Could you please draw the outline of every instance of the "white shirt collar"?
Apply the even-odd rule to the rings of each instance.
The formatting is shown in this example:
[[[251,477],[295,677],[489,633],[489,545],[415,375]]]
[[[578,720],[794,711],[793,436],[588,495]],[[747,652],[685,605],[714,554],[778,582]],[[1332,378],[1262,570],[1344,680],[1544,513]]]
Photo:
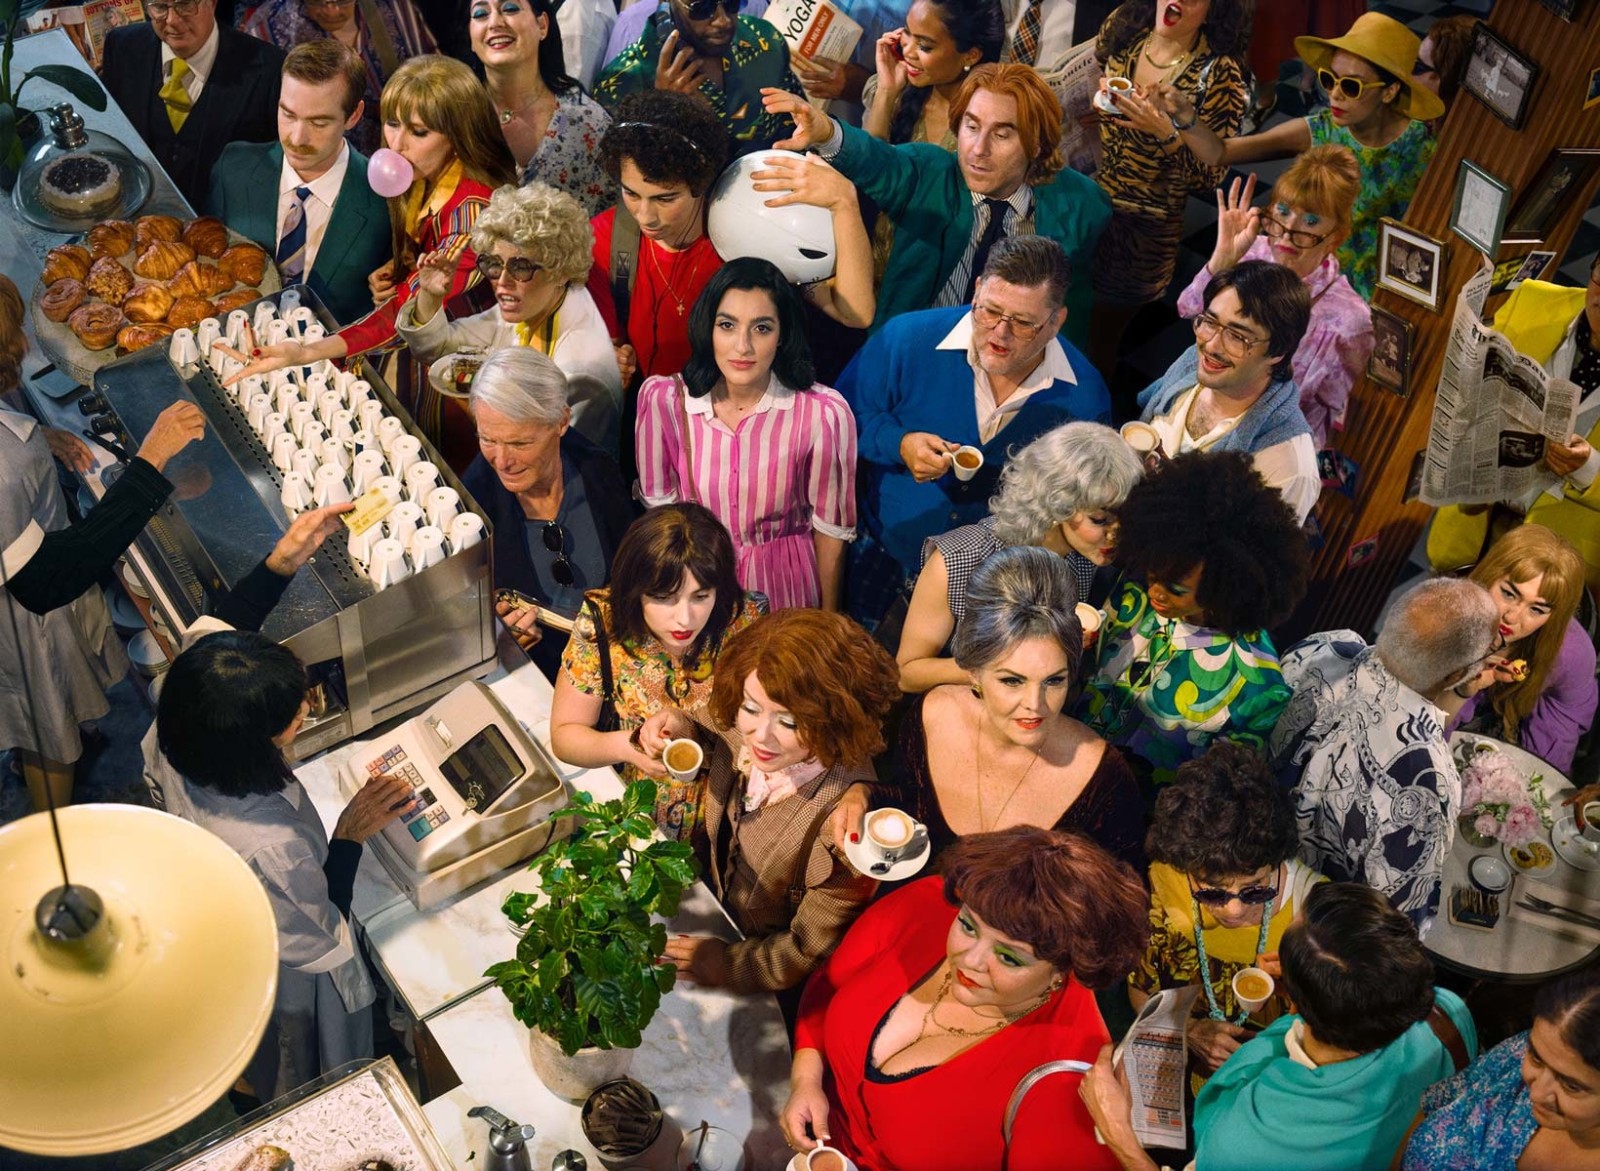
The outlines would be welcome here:
[[[1026,217],[1031,212],[1033,201],[1031,187],[1024,181],[1011,196],[1006,198],[1004,202],[1010,205],[1019,217]],[[990,197],[978,193],[969,189],[969,195],[975,208]]]
[[[215,24],[210,35],[198,51],[186,59],[186,63],[200,85],[204,85],[214,64],[217,55],[220,36],[220,26]],[[177,56],[166,43],[162,42],[161,54],[162,76],[164,80],[168,74],[170,64]]]
[[[342,141],[339,152],[329,169],[317,178],[306,184],[294,170],[286,153],[281,170],[279,192],[280,198],[302,185],[309,186],[312,196],[331,208],[336,199],[348,169],[350,148],[348,142]]]
[[[1307,1069],[1315,1070],[1321,1067],[1306,1051],[1303,1042],[1304,1024],[1302,1020],[1296,1019],[1284,1035],[1286,1055],[1297,1064]]]
[[[752,415],[761,414],[773,409],[787,411],[793,409],[795,398],[795,391],[786,386],[773,374],[769,379],[768,389],[749,414]],[[714,416],[712,398],[710,394],[699,396],[685,395],[686,413],[710,417]]]
[[[1057,334],[1047,345],[1040,362],[1022,389],[1037,390],[1049,385],[1053,381],[1061,381],[1077,385],[1076,375]],[[976,373],[980,369],[975,362],[972,347],[973,320],[970,309],[935,347],[939,350],[962,350]]]

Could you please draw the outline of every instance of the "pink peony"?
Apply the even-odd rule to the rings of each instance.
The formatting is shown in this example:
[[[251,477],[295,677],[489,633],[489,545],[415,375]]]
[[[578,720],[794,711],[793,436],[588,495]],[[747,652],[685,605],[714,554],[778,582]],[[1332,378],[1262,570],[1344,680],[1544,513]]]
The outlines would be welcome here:
[[[1514,847],[1523,846],[1541,836],[1542,825],[1536,810],[1530,804],[1520,804],[1511,808],[1507,815],[1499,836],[1506,843]]]
[[[1477,817],[1474,823],[1474,831],[1482,837],[1492,838],[1497,837],[1500,829],[1500,823],[1493,815],[1485,813]]]

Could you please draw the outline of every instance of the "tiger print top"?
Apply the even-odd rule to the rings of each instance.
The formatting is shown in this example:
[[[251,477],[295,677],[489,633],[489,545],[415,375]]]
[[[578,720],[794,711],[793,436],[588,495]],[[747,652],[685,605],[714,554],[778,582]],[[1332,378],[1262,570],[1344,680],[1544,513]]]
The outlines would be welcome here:
[[[1226,166],[1203,166],[1186,145],[1169,157],[1163,154],[1156,138],[1104,117],[1099,122],[1104,157],[1095,178],[1110,197],[1115,211],[1157,219],[1180,217],[1188,194],[1213,188],[1223,181]],[[1214,55],[1202,32],[1186,65],[1171,81],[1193,99],[1199,119],[1221,137],[1230,137],[1237,133],[1249,96],[1241,65],[1234,58]],[[1150,35],[1146,32],[1120,53],[1112,55],[1103,65],[1106,77],[1132,76]]]

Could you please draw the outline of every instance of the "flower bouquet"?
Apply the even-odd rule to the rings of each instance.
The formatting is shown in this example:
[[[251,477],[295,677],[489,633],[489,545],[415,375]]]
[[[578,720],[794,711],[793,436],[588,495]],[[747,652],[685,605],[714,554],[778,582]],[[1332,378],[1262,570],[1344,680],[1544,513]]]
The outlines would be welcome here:
[[[1524,846],[1540,837],[1552,822],[1548,800],[1544,795],[1542,773],[1525,778],[1505,754],[1479,745],[1461,771],[1462,803],[1458,825],[1464,836],[1475,846],[1486,846],[1497,840],[1513,848]]]

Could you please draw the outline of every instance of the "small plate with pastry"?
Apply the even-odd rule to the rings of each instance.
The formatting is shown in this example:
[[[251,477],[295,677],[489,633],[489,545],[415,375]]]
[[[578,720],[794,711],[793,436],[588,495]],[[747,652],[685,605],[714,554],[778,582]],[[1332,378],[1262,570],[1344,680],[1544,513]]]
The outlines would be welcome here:
[[[1519,847],[1503,843],[1502,850],[1505,859],[1515,873],[1534,878],[1541,878],[1552,874],[1556,870],[1557,857],[1550,843],[1540,838],[1535,839]]]
[[[220,317],[283,287],[280,276],[264,249],[229,229],[219,219],[204,216],[186,220],[156,213],[132,220],[112,218],[96,224],[81,237],[48,251],[33,299],[33,322],[42,347],[56,365],[87,386],[97,369],[113,359],[163,340],[179,328],[191,328],[209,317]]]

